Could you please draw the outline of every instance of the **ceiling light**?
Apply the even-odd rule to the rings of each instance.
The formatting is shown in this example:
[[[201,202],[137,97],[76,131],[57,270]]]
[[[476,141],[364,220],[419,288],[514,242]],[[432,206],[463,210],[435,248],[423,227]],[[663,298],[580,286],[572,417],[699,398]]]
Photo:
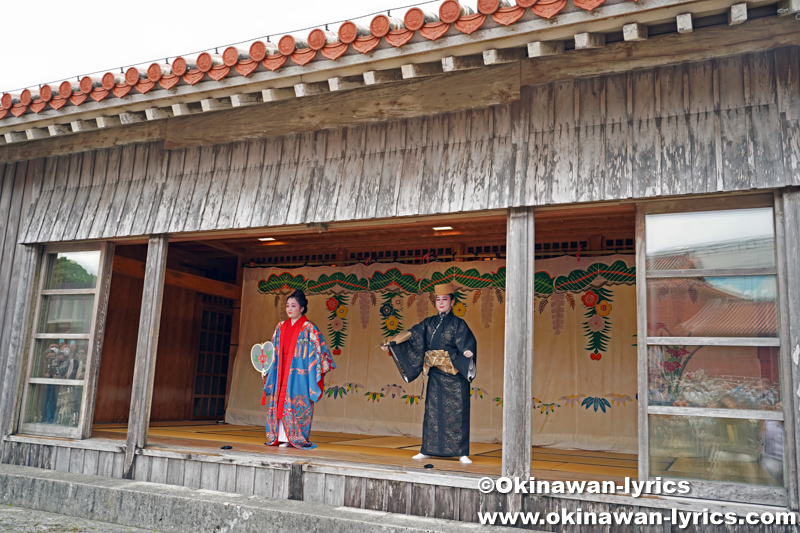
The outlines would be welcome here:
[[[263,242],[268,241],[274,241],[275,239],[276,238],[269,237],[265,237],[263,238],[259,238],[258,240]]]
[[[441,231],[450,230],[454,229],[450,226],[441,226],[437,227],[433,227],[434,232],[435,231]]]

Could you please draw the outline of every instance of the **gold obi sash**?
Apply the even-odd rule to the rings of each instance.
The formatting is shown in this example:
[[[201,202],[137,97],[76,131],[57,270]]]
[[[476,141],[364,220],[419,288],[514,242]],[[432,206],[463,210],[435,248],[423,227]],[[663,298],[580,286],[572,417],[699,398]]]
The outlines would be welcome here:
[[[443,350],[431,350],[424,353],[425,355],[423,369],[423,374],[426,378],[430,368],[433,367],[437,368],[450,375],[455,375],[458,373],[453,364],[447,351]]]

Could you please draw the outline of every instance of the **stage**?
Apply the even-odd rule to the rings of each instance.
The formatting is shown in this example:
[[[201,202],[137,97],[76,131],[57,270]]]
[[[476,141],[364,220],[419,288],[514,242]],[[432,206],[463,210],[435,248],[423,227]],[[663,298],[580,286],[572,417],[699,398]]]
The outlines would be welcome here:
[[[456,459],[430,459],[422,461],[411,459],[419,451],[420,439],[415,438],[312,431],[311,440],[318,446],[314,450],[305,450],[264,446],[264,427],[184,421],[178,422],[156,422],[151,424],[148,433],[148,449],[211,455],[218,454],[223,446],[231,446],[231,451],[253,454],[288,461],[353,463],[358,465],[383,466],[430,472],[435,471],[459,474],[501,476],[502,444],[470,443],[471,466],[462,464]],[[621,481],[627,476],[633,478],[637,477],[637,457],[630,454],[532,447],[531,475],[542,480],[572,480]],[[126,424],[94,424],[92,438],[124,441],[127,430]],[[432,464],[434,469],[424,469],[425,464]]]

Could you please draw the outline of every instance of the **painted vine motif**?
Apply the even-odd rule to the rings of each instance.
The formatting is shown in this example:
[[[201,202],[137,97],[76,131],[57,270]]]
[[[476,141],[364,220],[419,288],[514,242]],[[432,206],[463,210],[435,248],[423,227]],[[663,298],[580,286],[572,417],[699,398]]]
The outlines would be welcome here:
[[[349,309],[348,306],[348,295],[332,295],[326,302],[326,307],[329,312],[328,319],[328,331],[330,336],[330,340],[329,344],[332,349],[332,354],[336,356],[341,355],[341,349],[344,345],[347,335],[348,320],[347,317]]]
[[[581,300],[586,309],[585,316],[586,320],[583,325],[584,335],[587,339],[586,349],[590,352],[590,360],[597,361],[602,359],[603,353],[607,351],[612,323],[608,317],[612,310],[612,304],[611,291],[602,287],[597,287],[584,293]]]
[[[402,312],[404,308],[404,300],[400,292],[389,292],[382,295],[382,303],[379,309],[382,319],[381,330],[384,338],[392,337],[403,330],[402,321]]]

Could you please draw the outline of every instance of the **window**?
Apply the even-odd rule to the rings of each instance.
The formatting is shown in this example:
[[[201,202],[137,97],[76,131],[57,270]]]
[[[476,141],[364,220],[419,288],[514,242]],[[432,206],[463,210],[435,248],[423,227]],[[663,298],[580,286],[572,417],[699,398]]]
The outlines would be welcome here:
[[[90,431],[91,407],[96,381],[96,369],[99,362],[97,351],[105,312],[97,313],[106,306],[105,292],[110,260],[112,252],[110,245],[44,249],[28,360],[27,377],[21,412],[20,431],[24,433],[82,438],[88,437]]]
[[[640,294],[640,334],[646,330],[646,338],[640,344],[640,391],[646,391],[646,446],[639,455],[649,478],[664,477],[692,480],[701,488],[707,483],[736,483],[783,489],[785,485],[783,454],[783,418],[781,394],[779,319],[774,217],[771,206],[713,211],[656,213],[643,215],[644,250],[640,252],[639,269],[645,268],[646,285]]]

